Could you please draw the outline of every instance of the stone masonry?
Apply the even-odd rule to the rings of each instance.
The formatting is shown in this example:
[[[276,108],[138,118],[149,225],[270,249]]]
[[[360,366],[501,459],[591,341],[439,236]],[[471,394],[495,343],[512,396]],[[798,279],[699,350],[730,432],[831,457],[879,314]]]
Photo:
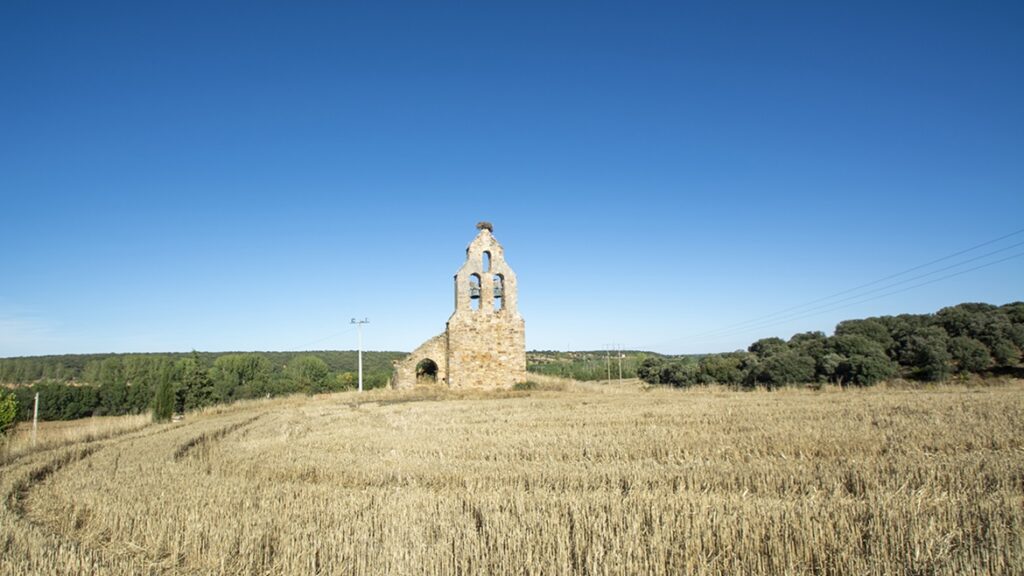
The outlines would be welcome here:
[[[493,236],[493,227],[488,223],[482,222],[477,225],[479,233],[467,248],[467,260],[455,275],[455,309],[447,323],[446,331],[422,344],[406,358],[395,363],[392,386],[399,389],[411,388],[418,385],[439,385],[451,388],[506,388],[526,380],[525,323],[517,309],[517,277],[505,261],[502,247]]]

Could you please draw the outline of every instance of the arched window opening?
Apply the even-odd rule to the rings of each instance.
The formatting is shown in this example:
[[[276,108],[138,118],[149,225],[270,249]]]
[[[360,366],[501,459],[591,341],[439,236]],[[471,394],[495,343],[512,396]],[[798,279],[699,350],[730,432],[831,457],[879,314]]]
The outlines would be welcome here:
[[[431,359],[425,358],[416,365],[416,378],[417,384],[433,384],[437,382],[438,364]]]
[[[493,303],[494,311],[501,311],[504,307],[504,277],[500,274],[498,274],[493,276]]]
[[[475,274],[471,274],[469,280],[470,310],[477,310],[480,308],[481,290],[481,279],[479,275]]]
[[[488,251],[483,251],[483,272],[487,273],[491,271],[491,253]]]

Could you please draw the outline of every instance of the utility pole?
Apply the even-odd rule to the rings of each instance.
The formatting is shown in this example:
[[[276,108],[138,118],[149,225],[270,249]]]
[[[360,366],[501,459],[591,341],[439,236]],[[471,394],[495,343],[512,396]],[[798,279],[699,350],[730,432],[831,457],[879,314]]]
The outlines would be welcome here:
[[[35,447],[37,439],[38,418],[39,400],[39,394],[38,391],[35,395],[34,407],[33,420],[32,443],[33,447]]]
[[[618,363],[618,374],[619,384],[622,384],[622,365],[623,353],[621,349],[617,349]]]
[[[610,382],[611,378],[611,372],[610,351],[610,347],[606,347],[606,353],[607,375],[607,382]]]
[[[358,343],[358,391],[363,392],[363,374],[362,351],[362,326],[369,323],[369,319],[357,320],[353,317],[350,323],[357,325]]]

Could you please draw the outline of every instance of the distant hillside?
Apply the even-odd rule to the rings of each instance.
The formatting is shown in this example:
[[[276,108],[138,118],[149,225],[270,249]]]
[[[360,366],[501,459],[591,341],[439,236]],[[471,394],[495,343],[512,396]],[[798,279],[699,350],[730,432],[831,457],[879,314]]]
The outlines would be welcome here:
[[[195,352],[188,353],[148,353],[56,355],[0,359],[0,385],[13,389],[18,401],[21,419],[29,418],[34,394],[40,393],[40,417],[46,420],[72,419],[92,416],[141,413],[149,410],[157,388],[166,381],[175,390],[175,411],[185,412],[206,406],[249,398],[284,395],[298,392],[313,393],[344,390],[356,387],[357,351],[261,352]],[[661,356],[640,351],[590,351],[574,352],[532,351],[527,354],[529,370],[534,373],[590,380],[636,377],[638,368],[646,359]],[[368,351],[363,354],[364,388],[369,389],[385,386],[391,375],[393,361],[404,357],[406,353]]]
[[[639,377],[649,383],[679,386],[714,383],[734,386],[771,388],[791,384],[867,385],[894,378],[934,381],[978,375],[1024,376],[1024,302],[999,305],[967,303],[942,309],[936,313],[878,317],[840,322],[832,336],[819,332],[796,334],[787,341],[776,337],[759,339],[745,351],[718,354],[670,356],[638,351],[533,351],[526,353],[529,372],[585,380],[596,380]],[[140,413],[148,410],[158,387],[173,388],[176,412],[244,399],[298,393],[310,394],[350,389],[356,386],[357,351],[316,351],[312,352],[217,352],[59,355],[0,359],[0,385],[14,388],[22,420],[28,417],[34,393],[40,393],[40,416],[44,419],[72,419],[90,416]],[[386,386],[391,374],[393,361],[405,356],[405,352],[364,352],[364,389]]]
[[[609,377],[614,379],[619,377],[621,363],[621,377],[626,378],[636,378],[638,367],[649,357],[661,357],[661,355],[649,352],[621,350],[623,351],[574,351],[570,352],[552,351],[527,351],[528,371],[540,374],[573,378],[579,380],[603,380]]]
[[[24,385],[43,381],[70,382],[99,385],[117,379],[136,380],[150,372],[152,367],[166,361],[175,361],[195,355],[203,367],[211,368],[218,357],[229,355],[246,354],[257,354],[267,359],[275,368],[284,369],[290,361],[300,356],[313,355],[323,360],[334,373],[353,372],[357,370],[357,351],[307,351],[303,352],[204,352],[182,353],[112,353],[55,355],[0,358],[0,384],[13,385]],[[391,361],[406,356],[404,352],[382,351],[363,351],[364,372],[391,372]]]
[[[97,385],[122,380],[129,384],[146,380],[166,361],[174,362],[195,356],[204,368],[211,369],[219,357],[230,355],[256,354],[268,360],[275,370],[284,370],[292,360],[301,356],[313,355],[323,360],[334,375],[357,371],[357,351],[309,351],[305,352],[206,352],[184,353],[125,353],[79,354],[0,358],[0,385],[21,386],[44,382],[56,382],[80,385]],[[619,361],[617,354],[622,354],[622,376],[628,378],[636,377],[637,368],[645,358],[661,355],[649,352],[627,350],[617,351],[527,351],[528,370],[536,373],[574,378],[581,380],[597,380],[607,378],[609,364],[614,378],[619,376]],[[364,351],[364,376],[376,378],[381,374],[390,375],[392,362],[405,356],[407,352],[387,351]]]
[[[40,394],[40,417],[45,420],[72,419],[100,415],[120,415],[146,412],[150,407],[156,390],[162,384],[169,384],[174,391],[176,412],[188,411],[219,403],[228,403],[243,399],[297,393],[314,393],[336,391],[357,387],[357,351],[315,351],[311,352],[220,352],[60,355],[0,359],[0,384],[13,388],[19,407],[19,419],[29,419],[34,395]],[[363,352],[364,389],[386,386],[391,375],[392,361],[406,355],[401,352],[371,352]]]

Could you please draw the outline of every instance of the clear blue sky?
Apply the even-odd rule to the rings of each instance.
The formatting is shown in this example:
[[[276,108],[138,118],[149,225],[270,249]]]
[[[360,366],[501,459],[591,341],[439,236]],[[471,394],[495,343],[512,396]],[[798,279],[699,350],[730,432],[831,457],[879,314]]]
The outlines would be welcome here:
[[[680,354],[732,350],[763,336],[832,329],[840,319],[907,312],[923,313],[968,300],[1000,304],[1024,298],[1024,258],[1015,258],[921,286],[915,285],[1024,252],[1024,233],[821,303],[801,306],[1024,229],[1024,4],[1017,2],[610,3],[606,2],[46,2],[7,0],[0,6],[0,355],[142,351],[354,349],[350,317],[369,317],[364,341],[369,349],[409,350],[442,330],[452,308],[452,281],[478,220],[490,220],[519,279],[529,349],[600,349],[608,344]]]

